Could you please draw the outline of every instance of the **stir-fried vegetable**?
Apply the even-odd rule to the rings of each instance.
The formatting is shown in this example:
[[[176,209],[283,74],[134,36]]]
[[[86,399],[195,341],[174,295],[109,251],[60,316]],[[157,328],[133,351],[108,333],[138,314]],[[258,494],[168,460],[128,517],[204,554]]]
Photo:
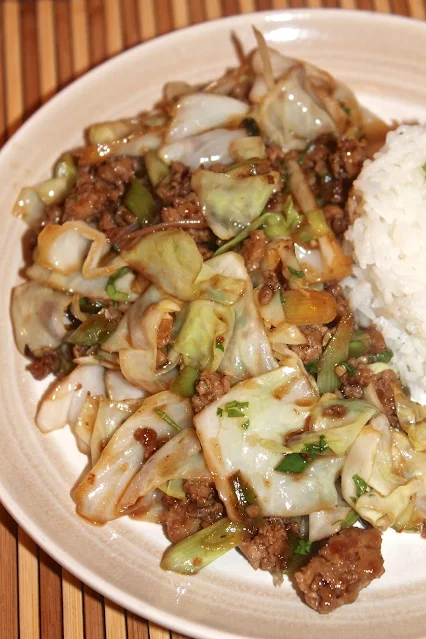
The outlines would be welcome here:
[[[318,323],[328,323],[334,320],[336,316],[336,304],[335,300],[331,294],[324,291],[316,291],[312,289],[302,289],[298,290],[287,290],[281,293],[281,300],[283,307],[286,321],[297,326],[308,325]],[[299,271],[296,276],[299,277]]]
[[[188,365],[186,365],[180,370],[179,374],[172,382],[170,386],[170,390],[175,393],[184,397],[192,397],[195,393],[195,386],[200,376],[200,371]]]
[[[67,341],[73,344],[81,346],[91,346],[104,343],[109,336],[113,333],[118,324],[118,320],[109,319],[104,315],[97,314],[89,318],[67,337]]]
[[[360,530],[344,531],[361,520],[380,530],[421,530],[426,519],[426,408],[412,401],[402,385],[414,371],[398,371],[391,361],[393,354],[368,321],[368,313],[341,315],[339,281],[351,274],[352,260],[344,251],[343,233],[355,215],[350,200],[344,201],[361,166],[363,141],[374,118],[362,111],[350,89],[321,69],[268,48],[261,32],[254,30],[259,48],[238,67],[206,86],[174,81],[165,86],[164,99],[154,110],[129,119],[93,124],[87,131],[89,145],[61,155],[50,179],[21,190],[13,212],[30,224],[37,240],[25,283],[13,289],[11,313],[17,345],[35,377],[67,375],[50,387],[40,404],[35,421],[43,433],[69,425],[89,463],[72,494],[78,515],[99,525],[127,515],[162,523],[169,539],[183,539],[165,551],[161,568],[190,576],[238,545],[253,565],[268,566],[278,582],[285,571],[300,584],[300,570],[319,551],[319,566],[344,538],[356,538]],[[341,559],[334,565],[337,586],[327,582],[327,605],[357,593],[358,567],[350,565],[353,578],[347,593],[338,572],[345,568]],[[323,579],[310,585],[304,578],[303,588],[315,588],[315,597],[322,599]],[[323,546],[316,542],[341,534]],[[365,554],[376,553],[374,542]]]
[[[195,574],[203,568],[227,552],[250,538],[250,529],[242,523],[231,521],[226,517],[168,548],[164,554],[160,566],[165,570],[185,574]]]
[[[349,345],[354,323],[353,315],[347,313],[340,321],[334,334],[320,358],[318,364],[318,374],[317,381],[321,394],[332,392],[341,386],[341,381],[335,371],[335,367],[348,359]]]
[[[199,169],[192,176],[192,187],[199,197],[201,207],[210,227],[220,239],[229,239],[234,237],[260,215],[271,195],[279,189],[281,180],[279,174],[273,171],[266,175],[258,175],[243,177],[226,173],[219,173]]]
[[[192,237],[183,231],[176,229],[172,230],[160,231],[154,235],[147,235],[141,239],[131,248],[121,252],[122,257],[129,265],[167,293],[184,300],[192,300],[194,283],[201,270],[203,259]]]
[[[137,178],[133,178],[125,198],[124,202],[126,206],[136,217],[138,222],[141,227],[147,226],[153,222],[156,214],[156,206],[155,201],[150,191]]]

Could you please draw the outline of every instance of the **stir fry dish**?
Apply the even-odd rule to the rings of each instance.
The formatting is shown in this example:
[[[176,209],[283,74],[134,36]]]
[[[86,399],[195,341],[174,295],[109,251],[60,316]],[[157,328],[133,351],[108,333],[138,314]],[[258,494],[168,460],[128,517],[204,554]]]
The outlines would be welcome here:
[[[78,514],[88,522],[103,524],[127,515],[160,524],[170,543],[160,563],[163,570],[192,575],[235,548],[254,568],[270,572],[276,585],[289,578],[304,601],[321,614],[356,600],[361,590],[384,573],[381,543],[384,530],[424,533],[426,513],[426,408],[414,401],[410,388],[426,382],[402,366],[404,352],[384,329],[385,302],[361,309],[360,287],[374,287],[359,251],[359,224],[363,224],[363,239],[372,234],[368,170],[390,161],[392,140],[411,132],[394,131],[362,107],[349,88],[320,68],[270,49],[257,31],[258,47],[219,79],[196,87],[176,80],[165,85],[163,99],[151,110],[131,118],[94,124],[87,129],[87,145],[61,155],[49,180],[21,190],[13,212],[27,223],[32,258],[25,268],[26,281],[12,290],[11,313],[17,346],[35,380],[51,374],[56,378],[40,402],[35,420],[43,434],[69,425],[91,467],[71,492]],[[426,143],[423,160],[408,169],[425,182]]]

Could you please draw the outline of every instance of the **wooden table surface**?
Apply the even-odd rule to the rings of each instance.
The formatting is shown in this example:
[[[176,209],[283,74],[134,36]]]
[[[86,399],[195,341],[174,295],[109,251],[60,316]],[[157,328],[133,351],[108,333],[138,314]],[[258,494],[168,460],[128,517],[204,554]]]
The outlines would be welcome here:
[[[234,14],[259,10],[305,7],[339,7],[343,9],[361,9],[412,16],[418,19],[426,19],[426,2],[420,0],[0,0],[0,146],[13,134],[26,118],[61,88],[89,69],[121,51],[158,35],[196,23]],[[13,520],[0,504],[0,639],[133,639],[184,639],[178,635],[124,610],[86,586],[46,555]]]

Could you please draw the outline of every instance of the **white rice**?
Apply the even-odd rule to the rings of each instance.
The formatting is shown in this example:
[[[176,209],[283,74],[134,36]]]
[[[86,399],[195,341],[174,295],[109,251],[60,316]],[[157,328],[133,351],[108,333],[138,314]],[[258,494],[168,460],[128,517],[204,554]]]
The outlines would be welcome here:
[[[364,326],[372,322],[382,331],[387,344],[394,352],[393,363],[399,370],[403,383],[409,386],[413,399],[426,405],[426,173],[422,168],[426,161],[426,126],[402,126],[388,134],[385,147],[375,155],[374,160],[366,163],[354,186],[359,205],[358,211],[361,215],[347,232],[346,237],[352,245],[356,265],[351,276],[343,282],[352,307],[356,309],[357,320]]]

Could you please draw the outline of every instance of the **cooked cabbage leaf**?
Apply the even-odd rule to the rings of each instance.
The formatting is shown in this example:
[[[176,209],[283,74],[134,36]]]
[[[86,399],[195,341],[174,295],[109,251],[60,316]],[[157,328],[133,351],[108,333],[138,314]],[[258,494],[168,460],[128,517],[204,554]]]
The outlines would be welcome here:
[[[182,429],[190,426],[192,421],[191,401],[166,391],[145,399],[140,408],[123,423],[113,435],[107,445],[102,452],[98,461],[72,493],[79,514],[91,521],[100,523],[114,519],[122,515],[117,506],[130,481],[143,464],[145,447],[143,437],[139,437],[137,431],[142,435],[144,427],[154,431],[157,437],[168,438],[175,434],[175,430],[156,413],[155,409],[160,409],[176,422]]]
[[[244,264],[242,257],[233,252],[229,252],[211,259],[205,262],[215,273],[245,281],[246,286],[244,295],[237,301],[233,307],[235,311],[235,324],[233,333],[219,368],[220,372],[240,380],[259,375],[277,367],[278,365],[275,359],[258,310],[255,304],[252,283]]]
[[[103,396],[99,396],[98,401],[98,408],[93,426],[92,434],[90,442],[91,462],[93,467],[96,464],[103,450],[113,435],[123,422],[129,418],[142,404],[144,398],[136,399],[129,399],[125,401],[112,401]]]
[[[241,139],[245,139],[245,132],[240,129],[231,130],[223,129],[214,129],[203,133],[185,138],[164,146],[159,151],[159,155],[166,164],[170,164],[175,161],[180,161],[194,171],[199,168],[202,163],[206,168],[214,163],[218,162],[222,164],[232,163],[233,157],[231,150],[233,144]]]
[[[44,349],[54,349],[60,345],[69,328],[64,324],[65,312],[72,301],[69,296],[42,286],[35,282],[26,282],[13,289],[11,303],[11,315],[14,331],[16,344],[21,354],[25,355],[27,346],[35,356],[41,355]]]
[[[242,118],[246,115],[249,110],[249,105],[232,97],[203,92],[182,96],[176,105],[174,115],[169,127],[166,139],[167,144],[213,129],[224,126]]]
[[[288,435],[302,430],[312,407],[318,400],[317,390],[297,356],[290,351],[286,359],[278,369],[235,385],[227,394],[210,404],[194,417],[194,423],[202,445],[207,465],[215,478],[215,482],[230,518],[239,518],[239,511],[232,478],[238,471],[257,496],[257,503],[263,515],[288,517],[303,515],[337,505],[336,478],[342,466],[343,458],[334,456],[323,456],[313,461],[301,474],[282,473],[275,470],[282,457],[282,443]]]
[[[200,169],[193,173],[191,184],[193,189],[197,193],[203,213],[209,225],[217,236],[223,240],[231,239],[261,214],[271,195],[281,188],[281,179],[279,173],[272,171],[265,175],[243,176],[226,173],[218,173],[211,171]]]
[[[210,473],[205,463],[198,437],[192,428],[187,428],[173,437],[149,458],[138,473],[133,478],[120,501],[119,508],[124,514],[138,509],[138,503],[140,499],[167,482],[176,479],[201,479],[210,478]]]
[[[92,365],[88,366],[79,365],[69,375],[58,382],[49,390],[42,400],[35,419],[37,425],[42,432],[48,432],[61,428],[67,424],[74,427],[88,395],[105,395],[105,385],[104,380],[105,370],[103,366]]]
[[[185,364],[193,366],[198,369],[216,371],[222,360],[234,331],[235,317],[235,312],[233,307],[206,300],[198,300],[190,303],[184,312],[183,323],[174,343],[173,347],[176,352],[182,355]]]
[[[130,249],[121,251],[121,255],[127,264],[144,275],[145,278],[160,288],[166,293],[184,300],[191,300],[194,295],[194,284],[202,268],[203,260],[195,242],[189,234],[179,229],[173,229],[150,234],[143,237]]]

